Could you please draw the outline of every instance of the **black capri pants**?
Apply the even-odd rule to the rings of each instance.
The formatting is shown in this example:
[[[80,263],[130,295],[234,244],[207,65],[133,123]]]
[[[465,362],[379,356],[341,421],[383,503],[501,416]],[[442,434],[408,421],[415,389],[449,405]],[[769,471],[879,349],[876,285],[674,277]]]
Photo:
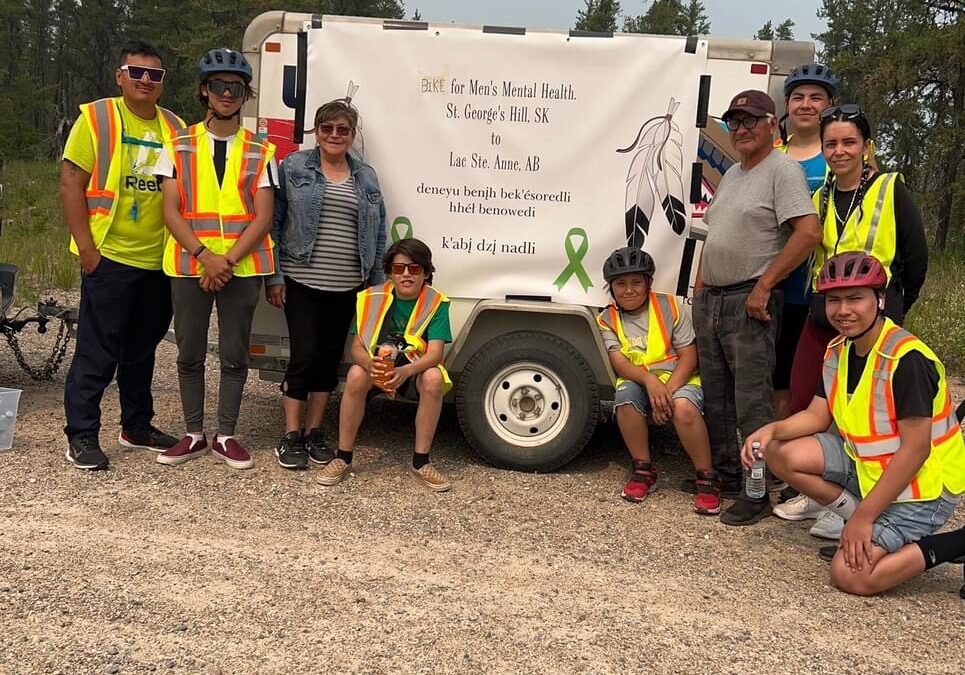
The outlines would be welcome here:
[[[290,342],[290,359],[281,389],[284,395],[290,398],[306,401],[310,392],[334,392],[338,383],[338,368],[340,364],[347,334],[354,315],[356,298],[358,289],[343,291],[327,291],[314,289],[298,282],[289,276],[285,276],[286,296],[284,311],[288,327]]]

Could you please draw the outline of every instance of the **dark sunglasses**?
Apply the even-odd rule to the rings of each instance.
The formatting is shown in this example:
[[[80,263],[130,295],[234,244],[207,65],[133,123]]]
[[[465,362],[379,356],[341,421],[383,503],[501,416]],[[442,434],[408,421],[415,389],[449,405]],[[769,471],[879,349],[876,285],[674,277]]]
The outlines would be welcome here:
[[[751,129],[757,126],[760,120],[769,119],[766,117],[745,116],[745,117],[735,118],[733,117],[727,120],[726,124],[729,130],[736,131],[742,126],[746,129]]]
[[[399,275],[404,274],[407,269],[411,276],[419,276],[423,271],[423,265],[416,263],[411,263],[407,264],[403,263],[392,263],[390,267],[392,274]]]
[[[857,104],[846,104],[838,106],[832,106],[823,110],[820,115],[821,120],[837,119],[844,120],[850,120],[860,118],[865,119],[864,113]]]
[[[227,81],[219,79],[209,79],[206,83],[209,93],[220,96],[227,92],[234,98],[242,98],[247,90],[247,86],[244,83],[235,81]]]
[[[158,68],[126,64],[119,67],[121,71],[125,71],[131,80],[138,81],[142,80],[145,74],[146,74],[151,82],[157,84],[163,81],[166,71],[162,68]]]
[[[326,136],[334,135],[340,137],[348,137],[352,132],[352,128],[344,125],[335,125],[327,123],[317,125],[320,133]]]

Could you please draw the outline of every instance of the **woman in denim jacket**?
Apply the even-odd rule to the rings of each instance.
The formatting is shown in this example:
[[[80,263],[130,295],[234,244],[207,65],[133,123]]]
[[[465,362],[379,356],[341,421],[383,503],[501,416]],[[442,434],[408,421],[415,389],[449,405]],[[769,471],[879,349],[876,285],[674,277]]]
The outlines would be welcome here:
[[[338,386],[337,370],[355,307],[356,292],[365,287],[384,281],[381,263],[385,247],[385,207],[375,171],[350,151],[356,135],[358,112],[343,98],[322,105],[315,113],[314,124],[317,147],[289,154],[279,167],[279,188],[275,192],[274,220],[271,235],[276,244],[276,273],[265,282],[268,302],[284,309],[289,331],[291,356],[282,387],[286,429],[274,452],[280,465],[289,469],[306,469],[309,461],[325,465],[332,457],[320,429],[331,392]],[[306,434],[302,434],[304,413]]]

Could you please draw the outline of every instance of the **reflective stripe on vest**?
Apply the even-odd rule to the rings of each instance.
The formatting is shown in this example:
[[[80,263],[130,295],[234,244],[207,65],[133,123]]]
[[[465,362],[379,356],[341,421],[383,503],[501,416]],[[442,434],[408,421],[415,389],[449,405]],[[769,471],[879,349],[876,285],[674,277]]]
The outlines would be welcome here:
[[[965,446],[946,382],[944,367],[931,350],[917,338],[885,318],[884,326],[869,356],[858,384],[849,400],[847,393],[849,341],[839,337],[830,343],[824,359],[823,377],[830,410],[850,456],[855,460],[860,489],[863,497],[873,488],[901,445],[893,391],[893,377],[901,357],[912,351],[917,351],[933,362],[939,375],[939,387],[933,403],[930,454],[910,484],[895,501],[929,501],[941,496],[943,489],[955,495],[965,491]]]
[[[882,264],[890,281],[892,264],[896,255],[897,235],[894,196],[896,182],[904,179],[898,173],[885,173],[875,180],[863,197],[860,210],[855,207],[839,236],[832,194],[829,202],[823,225],[823,237],[821,246],[817,248],[812,268],[812,285],[816,290],[816,281],[825,261],[837,253],[862,251],[878,259]],[[815,207],[820,211],[824,186],[814,193],[813,200]],[[858,222],[859,212],[862,218]]]
[[[389,312],[394,299],[392,282],[387,282],[380,286],[372,286],[358,293],[356,307],[356,333],[372,355],[385,319]],[[424,284],[404,330],[404,338],[407,344],[405,351],[407,358],[413,362],[425,355],[428,345],[423,336],[435,314],[448,298],[428,284]],[[451,380],[443,364],[437,365],[444,379],[444,392],[448,392],[452,386]]]
[[[662,293],[650,292],[648,300],[648,315],[649,327],[645,351],[631,345],[624,330],[620,310],[612,304],[605,308],[597,317],[597,322],[600,327],[611,331],[617,336],[621,346],[620,352],[634,365],[652,371],[664,384],[668,381],[676,367],[679,357],[672,343],[672,332],[679,319],[679,309],[674,296]],[[700,384],[699,373],[695,370],[688,380],[688,384]],[[617,387],[624,382],[624,378],[617,377]]]
[[[81,114],[87,122],[95,152],[94,163],[85,192],[90,228],[95,247],[99,248],[106,237],[115,214],[122,170],[121,133],[123,126],[120,108],[122,97],[100,99],[80,106]],[[185,126],[182,120],[169,110],[156,106],[163,141],[167,141]],[[71,237],[70,250],[78,254],[76,244]]]
[[[239,129],[231,146],[222,181],[218,182],[206,129],[202,123],[192,126],[172,139],[169,149],[174,162],[181,201],[181,214],[190,225],[196,237],[212,253],[225,255],[255,218],[254,199],[258,189],[258,180],[276,150],[272,144],[256,140],[253,134],[244,128]],[[233,274],[242,277],[274,274],[273,243],[267,233],[259,244],[234,267]],[[204,267],[171,236],[165,247],[164,269],[170,276],[200,276]]]

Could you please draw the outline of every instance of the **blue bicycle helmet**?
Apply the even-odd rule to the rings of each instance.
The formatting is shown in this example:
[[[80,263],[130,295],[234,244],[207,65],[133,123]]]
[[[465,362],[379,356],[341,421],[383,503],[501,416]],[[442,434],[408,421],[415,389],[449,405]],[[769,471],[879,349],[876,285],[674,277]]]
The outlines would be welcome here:
[[[225,48],[219,48],[208,51],[202,58],[198,67],[199,73],[203,79],[210,75],[217,73],[232,73],[241,76],[247,85],[251,83],[253,70],[241,52]]]
[[[786,77],[784,84],[784,94],[787,98],[796,86],[807,84],[819,85],[825,88],[831,98],[836,97],[839,83],[839,79],[829,67],[816,63],[811,63],[798,66]]]

